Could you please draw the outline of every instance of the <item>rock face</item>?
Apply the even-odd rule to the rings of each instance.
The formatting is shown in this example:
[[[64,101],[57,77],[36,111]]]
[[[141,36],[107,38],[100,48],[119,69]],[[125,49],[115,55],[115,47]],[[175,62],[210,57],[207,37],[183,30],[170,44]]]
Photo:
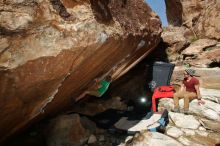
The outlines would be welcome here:
[[[220,61],[220,56],[219,58],[220,52],[220,47],[216,45],[217,43],[217,41],[216,40],[204,39],[200,39],[190,44],[190,46],[184,49],[181,53],[181,54],[183,57],[184,62],[189,64],[193,66],[202,67],[212,67],[212,64],[215,63],[219,63]]]
[[[183,115],[178,113],[174,113],[170,112],[169,115],[172,120],[175,124],[176,125],[179,127],[190,129],[197,129],[199,127],[200,123],[191,115]]]
[[[167,129],[169,130],[166,131],[166,134],[172,137],[177,138],[181,136],[182,134],[183,136],[183,130],[182,132],[179,128],[175,127],[171,127]]]
[[[200,91],[203,96],[203,98],[208,99],[209,100],[220,104],[220,90],[212,89],[210,89],[200,88]]]
[[[194,40],[189,38],[185,35],[188,30],[186,28],[182,27],[176,27],[170,26],[164,30],[162,34],[163,45],[165,46],[165,52],[169,61],[175,64],[176,66],[174,70],[172,78],[173,82],[173,83],[177,83],[183,79],[183,72],[186,67],[190,67],[196,70],[196,74],[199,75],[200,82],[200,86],[207,89],[220,89],[220,75],[219,77],[220,71],[220,49],[219,42],[218,40],[205,38],[203,39],[196,39]],[[213,91],[208,94],[213,95]],[[159,49],[158,52],[160,52]],[[217,101],[219,100],[214,100]]]
[[[83,125],[79,115],[75,114],[73,115],[68,115],[60,116],[55,119],[51,122],[47,137],[47,145],[50,146],[57,146],[70,145],[79,146],[86,142],[89,138],[90,133],[92,133],[92,131],[90,131]]]
[[[204,39],[200,39],[198,40],[193,43],[182,52],[182,54],[191,56],[192,54],[192,56],[200,53],[204,50],[209,47],[215,46],[217,43],[217,41],[215,40]]]
[[[151,132],[143,131],[139,134],[136,134],[131,141],[128,142],[124,145],[120,145],[123,146],[152,146],[156,145],[167,146],[173,145],[177,146],[181,146],[183,145],[174,139],[170,137],[157,132]]]
[[[190,43],[184,35],[185,31],[186,31],[185,28],[181,27],[168,27],[164,29],[161,36],[163,41],[163,45],[166,46],[167,46],[166,51],[166,52],[168,59],[170,62],[175,61],[181,59],[181,55],[179,55],[184,48],[188,47]]]
[[[165,0],[166,4],[167,16],[169,24],[173,25],[174,26],[179,26],[183,25],[191,29],[191,31],[194,35],[195,36],[206,37],[214,39],[220,39],[220,29],[219,31],[220,25],[220,21],[219,23],[220,15],[220,4],[219,0]]]
[[[96,78],[103,77],[112,72],[113,74],[113,79],[120,77],[147,55],[159,42],[161,30],[161,24],[159,19],[142,0],[112,0],[108,1],[94,0],[49,0],[38,0],[34,1],[22,0],[9,0],[0,2],[1,7],[0,18],[0,80],[0,119],[0,133],[1,141],[25,126],[31,121],[39,118],[59,110],[68,105],[87,88],[92,85],[92,81]]]
[[[202,68],[216,67],[220,67],[220,50],[219,46],[220,34],[220,1],[218,0],[165,0],[166,4],[166,11],[169,24],[168,28],[164,29],[162,35],[162,39],[165,44],[163,45],[165,46],[167,45],[166,51],[168,60],[178,65],[182,65],[187,64],[187,65]]]
[[[203,105],[199,106],[196,99],[190,103],[190,106],[189,111],[192,113],[202,117],[207,117],[205,118],[213,120],[219,123],[220,121],[220,106],[218,103],[214,103],[214,102],[208,100],[204,100],[206,103]],[[186,128],[183,126],[188,126],[190,127],[186,127],[188,128],[195,129],[197,129],[199,125],[196,119],[195,119],[189,115],[189,117],[181,115],[171,114],[171,117],[175,123],[177,125],[181,127]],[[160,105],[168,109],[172,109],[173,107],[173,99],[164,99],[163,101],[162,99]],[[179,103],[180,103],[180,107],[183,108],[183,99],[181,99]],[[190,125],[186,125],[189,123],[186,123],[184,121],[190,120],[190,124],[192,120],[192,124]],[[185,125],[183,124],[187,124]],[[176,116],[178,117],[175,117]]]
[[[182,113],[177,113],[169,112],[169,118],[170,118],[168,126],[167,126],[165,134],[171,136],[184,145],[196,145],[200,146],[205,145],[215,145],[219,144],[220,140],[219,125],[220,125],[219,118],[219,104],[213,102],[208,100],[203,100],[205,101],[205,105],[199,106],[196,100],[193,100],[190,104],[190,106],[189,111],[190,109],[189,115],[186,115]],[[172,109],[173,107],[173,99],[168,98],[164,98],[159,101],[159,107],[162,106],[163,108]],[[183,101],[181,98],[180,103],[180,107],[182,110],[183,106]],[[202,92],[202,96],[203,98],[203,94]]]
[[[188,64],[189,66],[193,66],[202,68],[219,67],[220,61],[220,50],[219,41],[212,39],[205,38],[201,39],[197,38],[191,38],[186,35],[188,31],[188,29],[183,27],[174,27],[170,26],[164,30],[162,34],[163,45],[166,46],[165,50],[169,61],[174,63],[178,65]]]

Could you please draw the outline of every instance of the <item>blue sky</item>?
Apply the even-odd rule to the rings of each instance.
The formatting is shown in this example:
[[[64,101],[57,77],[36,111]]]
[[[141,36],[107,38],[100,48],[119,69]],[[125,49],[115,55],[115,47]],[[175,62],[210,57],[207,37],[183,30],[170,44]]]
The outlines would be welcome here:
[[[163,27],[164,26],[167,26],[168,25],[166,15],[166,8],[164,0],[145,0],[150,6],[153,10],[154,11],[158,14],[162,22]]]

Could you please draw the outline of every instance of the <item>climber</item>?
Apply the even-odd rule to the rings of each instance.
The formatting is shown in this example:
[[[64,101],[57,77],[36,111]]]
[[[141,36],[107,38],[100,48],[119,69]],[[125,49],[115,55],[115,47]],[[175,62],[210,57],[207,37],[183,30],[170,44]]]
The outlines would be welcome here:
[[[109,76],[106,76],[105,79],[100,80],[96,79],[95,80],[95,84],[89,89],[83,93],[77,98],[76,97],[76,101],[80,100],[82,98],[86,95],[96,96],[97,97],[101,97],[107,90],[112,80],[112,78],[109,74]]]
[[[174,94],[174,109],[171,111],[176,112],[180,112],[179,105],[179,100],[180,98],[184,98],[184,106],[183,113],[188,114],[189,108],[189,102],[192,100],[197,98],[198,100],[198,105],[205,104],[205,102],[201,100],[201,96],[199,86],[199,81],[195,76],[195,70],[188,68],[190,69],[185,69],[184,74],[184,79],[181,86],[181,89],[175,93]]]

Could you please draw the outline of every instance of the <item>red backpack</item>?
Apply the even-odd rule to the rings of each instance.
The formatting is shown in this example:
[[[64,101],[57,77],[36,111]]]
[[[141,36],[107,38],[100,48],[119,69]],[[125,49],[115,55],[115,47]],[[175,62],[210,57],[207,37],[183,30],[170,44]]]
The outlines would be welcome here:
[[[172,86],[159,86],[158,89],[159,92],[169,92],[174,91],[174,86],[170,85]]]

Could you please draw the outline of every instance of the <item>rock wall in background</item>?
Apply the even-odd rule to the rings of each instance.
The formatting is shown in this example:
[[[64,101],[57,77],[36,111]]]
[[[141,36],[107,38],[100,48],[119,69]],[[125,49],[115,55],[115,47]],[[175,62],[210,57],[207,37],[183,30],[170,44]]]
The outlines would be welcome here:
[[[114,79],[120,77],[141,60],[159,43],[161,30],[161,24],[159,19],[155,13],[141,0],[110,0],[106,1],[96,0],[5,0],[0,2],[1,9],[0,14],[0,111],[0,133],[1,141],[23,128],[32,121],[43,117],[48,114],[58,111],[74,102],[74,99],[93,84],[93,79],[112,73]]]
[[[205,88],[219,89],[219,83],[220,75],[219,77],[220,57],[220,18],[220,0],[166,0],[166,9],[168,21],[170,25],[166,28],[164,30],[162,34],[162,43],[165,47],[165,51],[167,55],[168,61],[176,64],[176,68],[174,72],[173,80],[176,80],[176,78],[181,78],[183,71],[185,67],[191,67],[197,70],[198,74],[201,80],[201,86]]]
[[[209,39],[207,38],[192,40],[184,36],[184,31],[185,33],[186,29],[182,27],[174,27],[170,26],[163,31],[162,36],[163,41],[162,43],[165,47],[166,45],[165,51],[167,55],[168,61],[175,64],[176,66],[175,70],[174,71],[173,79],[176,83],[177,80],[182,80],[183,76],[183,72],[184,68],[189,67],[193,68],[197,71],[197,75],[201,76],[200,77],[201,82],[200,82],[202,87],[207,88],[215,89],[219,89],[220,83],[220,74],[219,76],[220,71],[219,66],[220,68],[220,46],[218,41],[214,39]]]
[[[219,22],[220,16],[220,1],[218,0],[165,0],[167,9],[167,16],[169,24],[175,26],[185,26],[185,27],[190,29],[190,31],[188,31],[188,36],[189,34],[195,37],[202,37],[202,38],[206,37],[212,39],[220,39],[220,20]]]

